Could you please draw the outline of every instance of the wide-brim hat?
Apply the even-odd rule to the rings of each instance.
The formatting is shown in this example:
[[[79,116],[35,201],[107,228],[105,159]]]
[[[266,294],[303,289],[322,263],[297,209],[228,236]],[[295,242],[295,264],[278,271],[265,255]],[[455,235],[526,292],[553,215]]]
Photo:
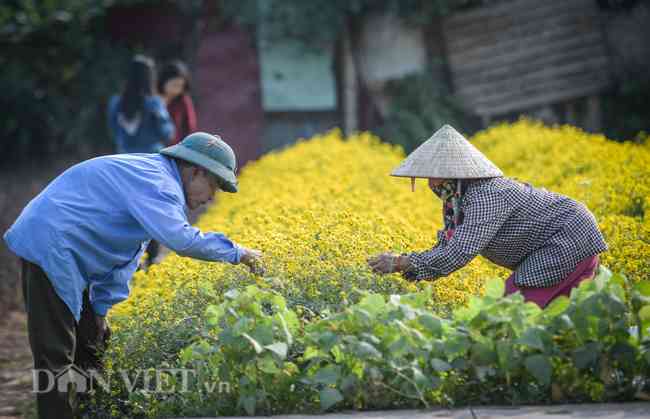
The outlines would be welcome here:
[[[450,125],[444,125],[425,142],[417,148],[392,172],[390,176],[417,178],[462,179],[473,179],[499,177],[503,176],[503,172],[462,135]]]
[[[235,174],[236,168],[236,158],[232,148],[217,135],[213,135],[202,132],[195,132],[185,137],[180,143],[165,148],[160,151],[161,154],[181,159],[199,166],[207,170],[218,178],[221,189],[227,192],[234,193],[238,191],[237,179]]]

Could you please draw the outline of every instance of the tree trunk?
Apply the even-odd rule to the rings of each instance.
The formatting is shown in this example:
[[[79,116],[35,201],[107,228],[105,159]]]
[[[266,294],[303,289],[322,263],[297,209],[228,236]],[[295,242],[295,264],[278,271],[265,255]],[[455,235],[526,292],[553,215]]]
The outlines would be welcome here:
[[[358,130],[359,125],[358,116],[359,115],[358,104],[359,89],[358,82],[358,67],[355,63],[352,43],[351,39],[352,35],[350,30],[346,30],[343,36],[342,43],[342,91],[343,129],[345,134],[349,135]]]

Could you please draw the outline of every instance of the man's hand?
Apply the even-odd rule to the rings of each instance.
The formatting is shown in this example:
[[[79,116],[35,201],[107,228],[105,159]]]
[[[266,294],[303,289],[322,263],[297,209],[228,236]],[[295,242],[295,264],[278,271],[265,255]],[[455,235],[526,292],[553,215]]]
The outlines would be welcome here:
[[[263,255],[261,251],[255,249],[251,249],[243,248],[243,254],[241,257],[240,262],[248,266],[251,272],[255,275],[264,275],[264,269],[261,262],[261,259]]]
[[[401,256],[397,254],[389,252],[385,252],[376,256],[372,257],[367,260],[370,267],[375,273],[386,274],[397,272],[401,272],[407,269],[410,265],[409,261],[407,256]]]
[[[108,324],[105,317],[99,315],[95,315],[95,321],[97,328],[97,343],[105,344],[110,337],[111,332]]]

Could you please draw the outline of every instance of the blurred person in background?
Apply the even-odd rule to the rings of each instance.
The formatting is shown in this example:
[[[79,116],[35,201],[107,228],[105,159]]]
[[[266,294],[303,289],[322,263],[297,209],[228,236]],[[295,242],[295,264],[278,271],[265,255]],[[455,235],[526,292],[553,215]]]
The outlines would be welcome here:
[[[170,117],[163,99],[155,94],[156,81],[155,66],[153,60],[142,55],[136,55],[131,62],[127,81],[122,94],[113,96],[109,101],[108,110],[108,122],[115,144],[117,153],[156,153],[171,143],[175,136],[175,129],[173,121]]]
[[[189,93],[190,89],[190,79],[188,70],[186,66],[183,62],[177,60],[168,63],[162,67],[159,73],[158,82],[158,92],[163,99],[167,107],[168,112],[175,126],[175,135],[171,142],[172,145],[179,142],[188,135],[197,130],[197,118],[195,108],[193,102]]]
[[[128,79],[122,95],[112,97],[109,104],[108,111],[109,126],[113,135],[115,145],[118,153],[154,153],[159,151],[167,145],[175,138],[176,130],[163,99],[155,94],[156,78],[155,66],[153,60],[142,55],[136,55],[131,62]],[[151,240],[147,249],[146,265],[151,265],[156,259],[160,252],[160,244],[155,240]]]

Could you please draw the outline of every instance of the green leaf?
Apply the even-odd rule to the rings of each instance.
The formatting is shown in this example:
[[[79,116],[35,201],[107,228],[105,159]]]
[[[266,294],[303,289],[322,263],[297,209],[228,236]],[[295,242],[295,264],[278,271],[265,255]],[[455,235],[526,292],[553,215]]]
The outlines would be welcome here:
[[[467,352],[470,342],[468,338],[464,335],[456,334],[458,335],[453,335],[449,338],[443,341],[444,349],[445,353],[449,356],[450,355],[456,357],[460,356],[464,356]]]
[[[452,361],[452,368],[458,370],[464,370],[470,367],[469,363],[466,359],[462,358],[457,358]]]
[[[353,374],[351,374],[347,376],[342,380],[340,388],[344,392],[352,391],[355,387],[357,385],[358,381],[357,377]]]
[[[594,365],[598,358],[601,350],[601,344],[597,342],[590,342],[581,347],[576,349],[573,354],[573,362],[577,369],[583,369],[588,367]]]
[[[424,313],[426,314],[421,315],[418,320],[420,324],[422,324],[432,336],[437,337],[442,333],[442,323],[440,319],[428,313]]]
[[[287,344],[283,342],[278,342],[268,345],[266,345],[265,348],[271,351],[277,355],[283,360],[286,359],[288,348]]]
[[[543,311],[543,313],[552,318],[557,316],[565,312],[570,305],[570,299],[565,296],[559,296],[552,301]]]
[[[430,362],[435,371],[442,372],[448,371],[452,369],[452,366],[448,363],[438,358],[432,358]]]
[[[492,278],[487,281],[485,285],[485,295],[494,298],[498,298],[503,297],[505,290],[505,284],[503,280],[498,278]]]
[[[331,353],[334,358],[335,363],[342,363],[345,357],[345,353],[341,350],[341,348],[338,344],[331,349]]]
[[[453,317],[456,322],[470,322],[475,317],[480,314],[484,306],[483,299],[476,296],[471,296],[468,305],[464,307],[457,308],[453,313]]]
[[[537,355],[532,355],[526,358],[525,363],[526,368],[540,384],[546,386],[550,385],[552,372],[552,365],[548,356],[539,354],[535,354]]]
[[[377,358],[382,358],[381,352],[376,349],[373,345],[367,342],[359,342],[355,348],[355,355],[362,359]]]
[[[479,380],[483,381],[489,376],[491,376],[495,374],[495,369],[491,366],[475,366],[474,368],[476,375]]]
[[[312,380],[316,383],[331,385],[336,384],[340,377],[341,373],[341,367],[337,365],[329,365],[325,367],[318,370],[315,374]]]
[[[376,336],[370,333],[365,333],[365,332],[360,334],[360,337],[374,345],[379,345],[381,342],[381,340]]]
[[[180,352],[179,356],[181,364],[184,365],[190,363],[195,357],[192,345],[187,347],[183,348]]]
[[[238,336],[242,335],[245,331],[249,329],[249,325],[252,321],[247,317],[240,317],[231,328],[233,335]]]
[[[337,343],[339,338],[338,335],[330,331],[326,331],[319,334],[318,337],[318,342],[320,346],[320,349],[324,351],[328,351]]]
[[[255,396],[244,396],[242,395],[239,400],[240,405],[244,408],[246,412],[249,416],[253,416],[255,414],[256,406],[257,401]]]
[[[496,349],[499,367],[507,371],[513,370],[516,366],[513,357],[514,352],[513,349],[513,345],[512,341],[506,340],[501,340],[496,343]]]
[[[648,297],[650,297],[650,281],[640,281],[636,283],[635,282],[634,289],[636,291],[643,296]]]
[[[620,274],[616,274],[612,275],[609,282],[617,285],[624,289],[626,288],[628,282],[626,277],[624,275]]]
[[[384,297],[380,294],[369,294],[364,296],[358,304],[358,306],[366,310],[369,314],[374,315],[384,310],[386,303]]]
[[[274,335],[274,329],[272,323],[266,319],[256,319],[252,321],[255,326],[253,330],[249,332],[249,335],[256,339],[260,344],[264,345],[273,344],[276,340]]]
[[[219,320],[222,312],[217,306],[213,305],[209,305],[206,309],[205,314],[208,325],[212,326],[216,326],[219,324]]]
[[[320,398],[320,406],[322,411],[326,410],[343,400],[343,395],[336,389],[330,388],[326,388],[321,390],[319,394]]]
[[[650,321],[650,305],[649,305],[642,307],[639,311],[639,318],[643,321]]]
[[[638,352],[637,346],[631,344],[627,342],[619,342],[612,346],[610,352],[613,358],[618,362],[630,365],[636,361]]]
[[[224,298],[230,300],[234,300],[238,298],[240,294],[238,290],[236,289],[232,289],[224,293]]]
[[[497,361],[497,357],[491,343],[475,342],[471,347],[472,361],[478,365],[488,365],[492,364]]]
[[[413,378],[415,382],[418,386],[426,387],[430,387],[431,385],[431,381],[428,377],[423,374],[421,370],[417,367],[412,367],[413,374]]]
[[[246,333],[243,333],[242,336],[248,340],[250,342],[254,349],[257,354],[261,353],[263,350],[263,348],[256,340]]]
[[[597,273],[593,281],[597,281],[606,282],[612,277],[612,272],[607,268],[604,265],[600,265],[597,271]]]
[[[310,346],[311,347],[307,347],[303,355],[303,358],[305,361],[318,356],[322,356],[322,353],[317,348]]]
[[[399,301],[403,304],[407,304],[413,308],[426,309],[428,301],[431,301],[433,290],[432,286],[428,286],[423,289],[419,291],[414,293],[406,294],[402,295]]]
[[[389,345],[388,350],[392,357],[401,357],[412,349],[409,345],[408,340],[402,336]]]
[[[278,317],[282,327],[288,345],[292,345],[293,341],[293,338],[286,321],[282,313],[277,313],[277,317]]]
[[[646,305],[641,308],[638,313],[642,328],[644,330],[650,327],[650,305]]]
[[[534,349],[544,350],[544,344],[539,334],[539,330],[534,327],[530,327],[524,332],[520,338],[516,340],[516,343],[524,345]]]
[[[412,320],[416,318],[417,316],[415,309],[414,310],[411,306],[404,304],[400,304],[399,307],[400,310],[403,314],[403,319],[408,320]]]
[[[269,353],[268,355],[257,359],[257,365],[259,369],[263,372],[270,374],[276,374],[280,372],[280,370],[277,366],[275,362],[271,357]]]

